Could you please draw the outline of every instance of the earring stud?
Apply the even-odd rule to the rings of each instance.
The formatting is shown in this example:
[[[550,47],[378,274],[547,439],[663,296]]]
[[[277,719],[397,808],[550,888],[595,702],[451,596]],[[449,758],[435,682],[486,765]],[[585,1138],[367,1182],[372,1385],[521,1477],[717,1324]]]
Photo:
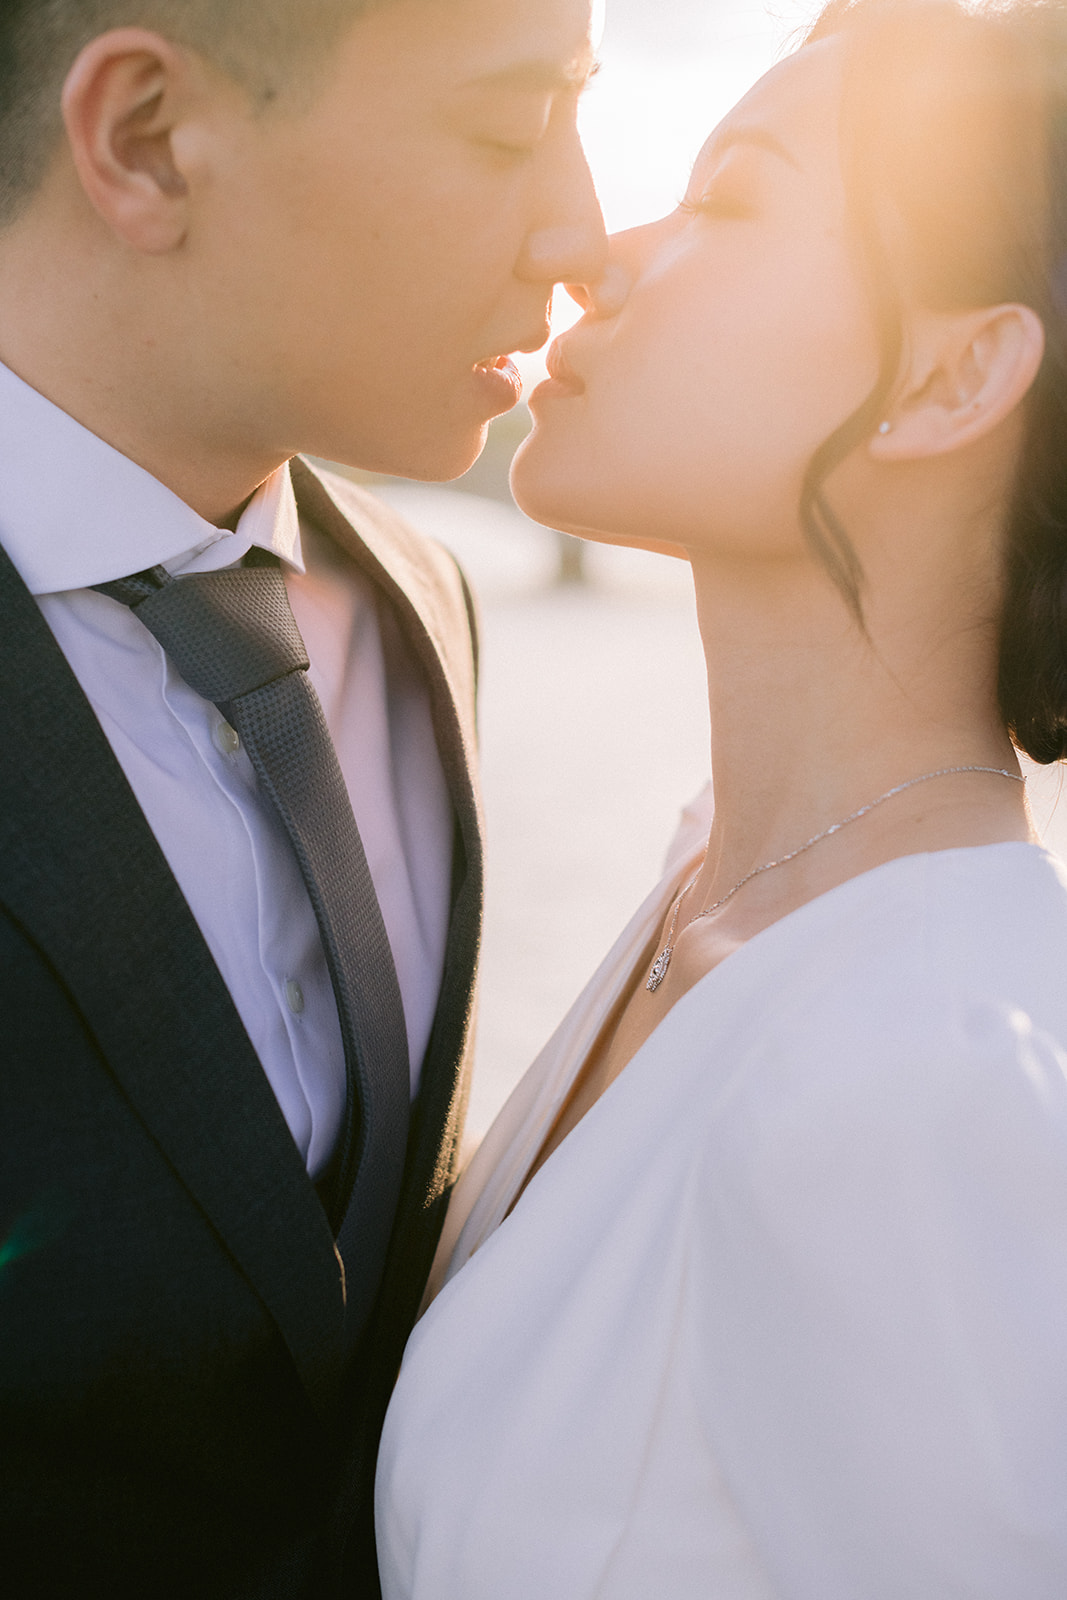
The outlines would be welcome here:
[[[891,431],[892,423],[888,420],[884,420],[879,424],[877,432],[881,435],[886,435]]]

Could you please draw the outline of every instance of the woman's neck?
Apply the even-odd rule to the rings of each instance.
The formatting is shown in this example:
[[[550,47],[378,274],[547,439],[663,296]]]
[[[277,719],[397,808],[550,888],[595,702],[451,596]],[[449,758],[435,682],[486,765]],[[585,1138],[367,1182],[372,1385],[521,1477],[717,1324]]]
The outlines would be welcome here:
[[[891,603],[865,604],[866,637],[820,569],[803,559],[759,563],[694,560],[698,610],[708,669],[716,814],[709,852],[692,904],[709,904],[762,862],[775,860],[892,788],[923,773],[961,765],[1016,769],[1012,746],[997,714],[995,699],[995,637],[993,628],[963,614],[956,584],[931,582],[929,574],[890,589]],[[775,884],[770,873],[755,895],[746,890],[748,904],[812,893],[894,855],[1031,835],[1021,786],[988,775],[963,776],[915,786],[832,839],[832,848],[815,851]]]

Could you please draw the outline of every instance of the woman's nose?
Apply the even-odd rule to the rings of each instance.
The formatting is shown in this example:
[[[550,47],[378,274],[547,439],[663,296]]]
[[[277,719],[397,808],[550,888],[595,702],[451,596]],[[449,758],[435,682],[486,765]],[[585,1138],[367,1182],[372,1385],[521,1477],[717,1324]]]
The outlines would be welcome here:
[[[609,318],[619,313],[646,269],[652,262],[674,220],[669,216],[660,220],[636,226],[608,237],[605,261],[601,272],[595,277],[578,282],[566,281],[564,285],[568,293],[586,313],[599,318]]]
[[[615,258],[613,250],[603,270],[593,281],[582,283],[565,283],[566,291],[582,310],[595,317],[608,318],[618,314],[628,297],[632,283],[632,273],[623,261]]]

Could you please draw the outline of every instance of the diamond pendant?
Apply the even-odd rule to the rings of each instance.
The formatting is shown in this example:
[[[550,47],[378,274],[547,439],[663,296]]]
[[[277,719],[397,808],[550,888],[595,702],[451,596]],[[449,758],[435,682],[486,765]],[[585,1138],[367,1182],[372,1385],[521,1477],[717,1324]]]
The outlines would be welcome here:
[[[646,991],[655,992],[662,982],[667,972],[673,951],[671,945],[667,943],[652,965],[646,984]]]

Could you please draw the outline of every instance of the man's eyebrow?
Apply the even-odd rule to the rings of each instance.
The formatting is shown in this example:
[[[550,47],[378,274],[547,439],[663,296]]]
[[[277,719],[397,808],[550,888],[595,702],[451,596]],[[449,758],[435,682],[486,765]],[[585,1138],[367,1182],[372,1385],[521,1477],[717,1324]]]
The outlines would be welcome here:
[[[529,60],[470,80],[467,87],[478,89],[511,89],[521,91],[549,93],[584,89],[600,69],[600,63],[594,57],[584,54],[569,64],[562,64],[557,60]]]
[[[707,152],[709,158],[721,157],[729,148],[739,145],[747,145],[762,149],[776,156],[798,171],[802,170],[796,158],[780,140],[766,128],[755,124],[737,124],[724,130],[720,136],[714,138]]]

